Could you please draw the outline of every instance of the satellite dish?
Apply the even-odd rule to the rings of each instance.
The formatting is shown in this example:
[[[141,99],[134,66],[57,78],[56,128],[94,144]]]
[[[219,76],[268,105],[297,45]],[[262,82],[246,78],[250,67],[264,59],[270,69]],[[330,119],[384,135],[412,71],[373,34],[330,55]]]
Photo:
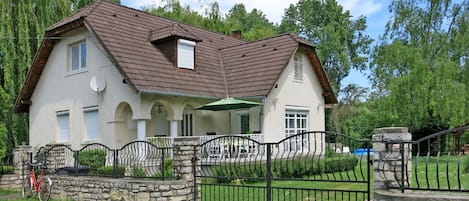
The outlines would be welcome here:
[[[105,81],[95,76],[93,76],[90,81],[90,87],[93,91],[98,92],[98,93],[103,91],[105,89],[106,85]]]

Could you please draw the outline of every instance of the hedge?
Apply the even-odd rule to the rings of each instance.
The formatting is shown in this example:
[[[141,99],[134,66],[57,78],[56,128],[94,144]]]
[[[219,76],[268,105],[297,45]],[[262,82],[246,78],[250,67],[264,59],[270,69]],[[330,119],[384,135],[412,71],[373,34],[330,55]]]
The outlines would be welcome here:
[[[88,151],[83,151],[79,153],[79,160],[80,164],[85,166],[89,167],[91,171],[94,171],[101,167],[105,166],[106,158],[106,154],[107,154],[105,150],[86,150]]]
[[[282,178],[301,178],[301,177],[317,175],[325,173],[332,173],[349,171],[354,169],[358,163],[358,158],[351,156],[342,157],[324,158],[319,159],[318,157],[309,156],[305,157],[292,159],[283,159],[273,160],[271,168],[273,177]],[[257,162],[248,164],[238,163],[223,163],[218,166],[212,168],[217,183],[227,183],[236,180],[242,179],[247,182],[251,182],[260,181],[265,179],[267,167],[265,161],[261,162]]]

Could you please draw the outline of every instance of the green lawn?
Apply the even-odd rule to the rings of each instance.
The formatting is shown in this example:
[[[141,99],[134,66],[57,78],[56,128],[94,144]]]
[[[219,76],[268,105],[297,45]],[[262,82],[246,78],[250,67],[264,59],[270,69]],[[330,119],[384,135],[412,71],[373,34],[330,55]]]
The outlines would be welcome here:
[[[367,183],[335,182],[303,181],[276,180],[272,181],[272,196],[274,201],[285,201],[290,200],[294,201],[325,200],[336,201],[349,200],[364,200],[364,195],[366,198],[366,193],[355,191],[367,191]],[[204,181],[202,187],[202,200],[232,201],[255,200],[266,200],[266,182],[260,182],[241,184],[237,181],[227,184],[220,184],[208,181]],[[350,177],[353,181],[357,175],[358,180],[363,180],[359,166],[357,166],[354,170],[346,172],[331,174],[322,174],[323,179],[329,178],[331,180],[335,178],[338,180],[342,178],[346,180]],[[366,165],[364,161],[362,163],[362,171],[366,179]],[[312,177],[306,177],[303,179],[320,179],[319,175]],[[373,171],[371,171],[371,190],[372,191],[373,182]],[[371,192],[371,196],[374,194]]]
[[[449,157],[445,156],[440,156],[439,160],[435,157],[429,157],[427,162],[427,156],[414,157],[412,163],[412,181],[411,186],[417,188],[415,187],[424,188],[433,188],[448,189],[448,185],[452,189],[458,189],[460,184],[462,189],[469,189],[469,173],[465,172],[464,171],[465,166],[468,165],[467,160],[469,160],[469,157],[463,155],[459,160],[460,164],[459,175],[460,178],[458,182],[458,156],[452,156]]]

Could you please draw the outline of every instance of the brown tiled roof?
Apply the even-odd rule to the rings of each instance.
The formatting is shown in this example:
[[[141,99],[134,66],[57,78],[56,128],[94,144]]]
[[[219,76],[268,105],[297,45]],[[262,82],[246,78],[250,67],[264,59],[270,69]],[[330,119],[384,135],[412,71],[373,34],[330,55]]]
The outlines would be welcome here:
[[[191,33],[185,28],[186,26],[179,23],[174,23],[174,24],[161,28],[154,30],[150,32],[150,42],[163,40],[174,37],[186,39],[194,41],[201,41],[199,38]]]
[[[149,93],[176,94],[188,96],[219,98],[226,96],[227,92],[225,88],[227,83],[229,95],[235,97],[266,96],[287,64],[289,58],[301,44],[314,51],[313,45],[299,37],[289,34],[250,43],[231,37],[196,27],[179,23],[172,20],[153,15],[134,9],[103,1],[97,1],[50,27],[46,31],[45,38],[34,60],[23,88],[16,102],[15,112],[27,112],[30,104],[30,99],[55,42],[52,38],[80,26],[88,28],[96,37],[108,54],[110,59],[130,85],[136,92]],[[195,71],[184,69],[178,69],[164,54],[150,42],[154,39],[158,40],[172,35],[198,41],[195,51]],[[329,91],[330,86],[321,65],[317,63],[318,72],[324,75],[318,75],[318,79],[325,79],[322,84],[325,92]],[[326,98],[326,103],[336,103],[335,96],[331,93],[333,98]]]

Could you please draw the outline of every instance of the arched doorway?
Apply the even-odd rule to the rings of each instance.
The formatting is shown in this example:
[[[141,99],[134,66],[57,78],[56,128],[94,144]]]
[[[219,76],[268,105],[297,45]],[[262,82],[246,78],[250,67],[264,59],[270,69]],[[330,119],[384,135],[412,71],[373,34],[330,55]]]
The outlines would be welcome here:
[[[126,102],[121,102],[116,108],[115,114],[114,116],[115,122],[114,120],[115,125],[114,129],[116,146],[119,147],[137,139],[137,122],[134,120],[132,120],[133,112],[131,106]]]

